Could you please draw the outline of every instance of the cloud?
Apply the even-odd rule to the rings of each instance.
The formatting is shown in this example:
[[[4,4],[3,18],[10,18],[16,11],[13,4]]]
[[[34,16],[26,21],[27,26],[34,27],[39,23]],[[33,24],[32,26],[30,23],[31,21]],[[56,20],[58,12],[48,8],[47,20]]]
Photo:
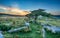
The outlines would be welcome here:
[[[54,15],[60,15],[60,10],[55,10],[57,9],[54,10],[50,9],[52,10],[47,10],[45,11]]]
[[[56,15],[60,15],[60,11],[53,11],[55,12],[51,12],[51,14]]]
[[[1,12],[0,13],[10,14],[17,15],[25,15],[30,13],[27,11],[21,10],[17,8],[13,8],[9,7],[0,6],[0,9],[6,10]]]

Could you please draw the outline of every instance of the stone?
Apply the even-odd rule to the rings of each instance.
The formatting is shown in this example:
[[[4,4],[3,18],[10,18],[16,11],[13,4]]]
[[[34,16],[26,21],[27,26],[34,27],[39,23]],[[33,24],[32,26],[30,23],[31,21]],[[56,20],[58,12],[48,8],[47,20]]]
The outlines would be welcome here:
[[[0,38],[4,38],[3,33],[2,35],[2,31],[0,31]]]
[[[30,23],[29,22],[25,22],[25,26],[29,27],[30,25]]]
[[[19,31],[28,27],[25,26],[23,27],[17,28],[9,30],[8,32],[10,33]]]

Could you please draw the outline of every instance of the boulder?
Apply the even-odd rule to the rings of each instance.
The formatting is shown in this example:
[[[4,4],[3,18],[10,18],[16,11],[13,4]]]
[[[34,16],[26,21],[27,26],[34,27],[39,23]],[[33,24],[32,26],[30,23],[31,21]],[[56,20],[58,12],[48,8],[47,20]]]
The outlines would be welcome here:
[[[16,32],[20,31],[27,28],[25,25],[24,27],[23,27],[12,29],[8,31],[9,33]]]

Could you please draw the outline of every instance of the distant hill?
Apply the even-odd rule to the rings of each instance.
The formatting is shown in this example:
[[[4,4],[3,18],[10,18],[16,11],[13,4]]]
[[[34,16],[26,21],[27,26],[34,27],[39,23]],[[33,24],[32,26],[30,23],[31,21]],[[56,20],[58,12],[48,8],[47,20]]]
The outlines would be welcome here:
[[[60,18],[60,15],[53,15],[53,17],[58,18]]]
[[[11,16],[18,17],[22,17],[24,15],[16,15],[8,14],[0,13],[0,17],[5,16]]]
[[[0,17],[5,16],[3,17],[8,16],[19,17],[25,16],[23,15],[16,15],[8,14],[0,13]],[[53,15],[54,18],[60,18],[60,15]]]

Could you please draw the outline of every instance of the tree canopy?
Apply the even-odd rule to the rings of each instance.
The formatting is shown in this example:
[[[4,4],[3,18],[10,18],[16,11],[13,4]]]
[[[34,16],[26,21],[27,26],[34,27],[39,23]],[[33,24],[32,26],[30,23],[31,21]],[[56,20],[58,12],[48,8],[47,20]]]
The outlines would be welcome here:
[[[49,13],[45,12],[45,9],[37,9],[39,10],[35,10],[31,11],[31,13],[27,15],[26,16],[30,18],[30,17],[34,17],[35,22],[36,21],[38,16],[40,15],[48,17],[49,17],[53,16]]]

